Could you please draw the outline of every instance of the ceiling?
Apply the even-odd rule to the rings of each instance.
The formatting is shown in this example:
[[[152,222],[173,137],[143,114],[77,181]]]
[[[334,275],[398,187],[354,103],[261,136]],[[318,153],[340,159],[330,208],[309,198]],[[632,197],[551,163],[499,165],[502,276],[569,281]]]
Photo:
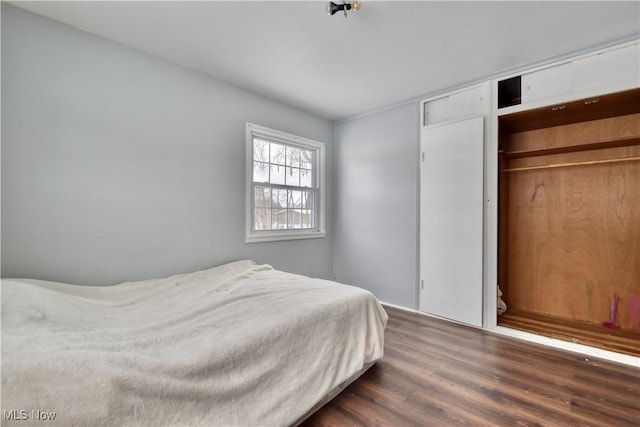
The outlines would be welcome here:
[[[363,0],[361,11],[350,13],[347,19],[341,14],[327,16],[324,2],[308,1],[269,2],[223,1],[102,2],[88,1],[54,2],[9,2],[14,5],[138,49],[334,121],[343,119],[491,76],[509,69],[640,34],[640,1],[602,2],[505,1],[501,2],[369,1]]]

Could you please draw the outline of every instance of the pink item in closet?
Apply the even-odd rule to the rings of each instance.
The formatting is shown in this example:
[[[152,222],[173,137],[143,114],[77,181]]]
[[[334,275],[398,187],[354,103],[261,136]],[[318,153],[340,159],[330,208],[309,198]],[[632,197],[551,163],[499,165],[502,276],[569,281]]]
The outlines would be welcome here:
[[[619,295],[615,294],[612,298],[610,312],[610,318],[608,322],[603,322],[603,326],[613,329],[618,329],[621,327],[617,325],[617,317],[619,302]]]

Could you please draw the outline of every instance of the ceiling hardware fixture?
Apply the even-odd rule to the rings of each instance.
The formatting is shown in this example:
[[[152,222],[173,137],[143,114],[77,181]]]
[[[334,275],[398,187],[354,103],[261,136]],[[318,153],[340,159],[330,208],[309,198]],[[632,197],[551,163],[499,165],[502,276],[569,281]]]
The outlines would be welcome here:
[[[328,2],[326,6],[326,10],[328,15],[333,15],[339,11],[343,11],[345,19],[347,16],[347,11],[349,10],[358,11],[361,7],[361,3],[357,1],[353,2],[346,2],[348,3],[343,2],[342,4],[337,4],[333,2]]]

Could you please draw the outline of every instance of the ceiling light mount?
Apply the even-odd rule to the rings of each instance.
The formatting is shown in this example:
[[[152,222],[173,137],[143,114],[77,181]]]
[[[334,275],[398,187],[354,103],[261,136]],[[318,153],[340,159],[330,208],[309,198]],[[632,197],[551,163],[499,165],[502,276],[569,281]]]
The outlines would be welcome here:
[[[350,10],[357,11],[361,8],[361,4],[359,1],[351,2],[344,2],[341,4],[337,4],[331,1],[327,3],[326,8],[328,15],[333,15],[338,12],[342,10],[346,19],[347,15],[347,11]]]

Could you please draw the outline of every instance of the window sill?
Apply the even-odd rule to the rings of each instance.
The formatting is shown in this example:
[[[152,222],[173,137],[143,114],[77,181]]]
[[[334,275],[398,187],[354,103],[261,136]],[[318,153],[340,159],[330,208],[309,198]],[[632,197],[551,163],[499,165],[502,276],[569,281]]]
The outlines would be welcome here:
[[[245,243],[251,243],[270,242],[292,240],[323,238],[327,236],[325,231],[313,231],[311,232],[278,232],[248,235],[245,236]]]

